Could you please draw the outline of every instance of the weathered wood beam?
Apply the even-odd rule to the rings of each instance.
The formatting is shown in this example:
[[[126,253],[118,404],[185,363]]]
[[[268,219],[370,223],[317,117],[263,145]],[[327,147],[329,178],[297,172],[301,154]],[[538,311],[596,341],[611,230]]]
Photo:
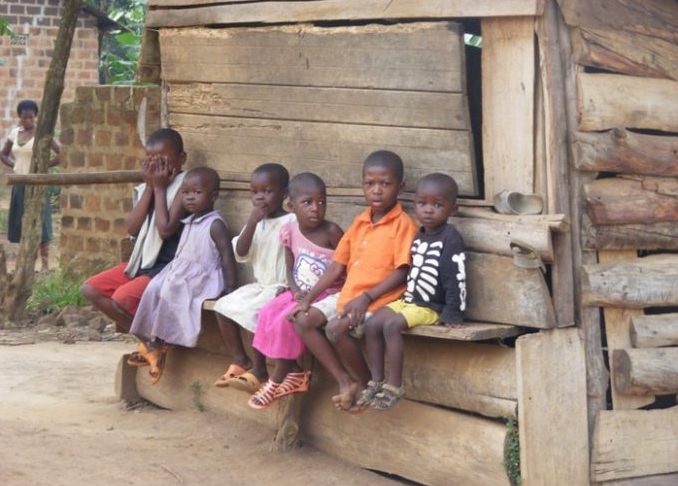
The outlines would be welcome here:
[[[537,0],[503,0],[499,2],[492,0],[431,0],[414,2],[410,0],[372,0],[368,2],[361,0],[317,0],[315,1],[266,1],[231,4],[227,5],[209,5],[200,7],[172,9],[149,9],[145,19],[147,27],[159,27],[249,23],[270,23],[383,19],[429,19],[473,17],[533,16],[541,14],[541,2]],[[213,3],[213,0],[200,3]]]
[[[634,347],[639,348],[648,348],[668,346],[678,346],[678,313],[668,313],[670,314],[648,315],[641,315],[632,317],[630,332],[631,341]]]
[[[589,28],[580,28],[573,31],[573,40],[575,60],[579,65],[599,67],[609,71],[644,77],[678,79],[678,64],[674,61],[678,55],[678,47],[676,43],[647,35],[625,31]]]
[[[513,256],[509,245],[513,241],[521,242],[535,249],[538,255],[547,263],[553,262],[553,248],[550,229],[548,224],[542,222],[536,223],[499,221],[477,218],[453,217],[450,221],[459,231],[463,237],[466,247],[475,251],[508,256]]]
[[[512,258],[482,253],[467,252],[466,270],[468,278],[467,283],[468,295],[465,316],[471,321],[492,322],[537,328],[551,328],[557,326],[552,300],[541,270],[519,268],[513,264]]]
[[[673,179],[662,180],[643,178],[637,180],[624,178],[609,178],[592,181],[584,185],[584,194],[587,206],[587,211],[592,223],[599,225],[614,224],[647,224],[661,222],[673,222],[678,220],[678,193],[673,192],[678,186],[678,181]]]
[[[678,176],[678,137],[645,135],[630,132],[622,128],[615,128],[606,132],[600,133],[591,133],[577,132],[574,141],[574,162],[577,169],[586,171],[599,172],[605,171],[609,172],[665,176]]]
[[[506,222],[512,224],[545,224],[554,232],[568,232],[570,228],[570,222],[569,217],[562,213],[556,214],[532,215],[508,215],[497,213],[491,209],[480,208],[476,207],[460,207],[458,213],[461,217],[485,219],[489,220]]]
[[[653,255],[630,262],[598,265],[584,265],[582,276],[582,304],[588,306],[605,306],[629,308],[640,308],[656,306],[671,306],[678,305],[678,255]]]
[[[534,18],[529,17],[482,19],[481,24],[483,41],[482,62],[483,159],[485,170],[485,194],[488,199],[493,199],[494,195],[505,190],[532,193],[534,186],[534,144],[533,140],[534,118],[534,80],[535,76],[534,31]]]
[[[68,173],[30,174],[7,174],[6,185],[20,184],[33,185],[70,185],[93,184],[130,183],[139,183],[143,182],[143,178],[139,170],[121,170],[117,171]]]
[[[521,476],[524,484],[558,486],[589,486],[589,439],[587,417],[586,372],[584,345],[576,328],[543,331],[520,337],[516,343],[518,387]]]
[[[578,94],[578,109],[579,131],[595,131],[611,129],[616,127],[653,129],[668,131],[678,131],[678,82],[672,80],[648,78],[611,74],[595,74],[581,73],[577,76]]]
[[[614,357],[613,374],[615,378],[614,385],[620,393],[636,395],[646,395],[650,394],[661,395],[674,394],[678,393],[678,348],[648,348],[644,349],[630,349],[616,350],[612,353]]]
[[[616,364],[616,355],[613,351],[631,347],[630,328],[632,318],[642,315],[642,310],[636,309],[627,309],[611,307],[605,307],[603,311],[609,362],[610,369],[614,369]],[[636,409],[654,402],[655,398],[652,394],[640,396],[624,393],[614,385],[617,378],[612,372],[610,379],[612,383],[611,392],[613,409]],[[633,250],[625,251],[603,251],[599,253],[599,263],[606,264],[629,261],[634,261],[637,257],[637,252]]]
[[[592,476],[591,481],[608,481],[629,478],[641,478],[646,476],[678,472],[678,412],[678,406],[666,409],[655,410],[601,411],[598,415],[593,439]]]
[[[678,482],[678,473],[673,473],[671,474],[653,475],[634,478],[609,481],[602,483],[605,486],[675,486]]]
[[[585,246],[590,249],[609,250],[673,250],[678,249],[678,226],[675,222],[644,224],[614,225],[593,225],[589,220],[583,224],[583,238]]]

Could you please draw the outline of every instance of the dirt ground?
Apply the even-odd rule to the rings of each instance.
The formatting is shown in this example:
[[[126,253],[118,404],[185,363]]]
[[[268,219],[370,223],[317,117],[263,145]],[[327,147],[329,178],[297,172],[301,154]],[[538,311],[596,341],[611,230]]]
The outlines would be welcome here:
[[[394,486],[402,483],[379,476],[333,459],[308,446],[287,454],[269,452],[271,432],[260,425],[238,420],[229,421],[208,412],[189,411],[179,412],[162,410],[149,405],[129,408],[115,398],[113,391],[114,370],[119,357],[132,346],[124,342],[79,342],[72,344],[49,341],[28,345],[0,346],[0,482],[5,486],[24,486],[94,484],[101,486],[164,484],[212,486],[251,485],[261,486],[346,485]],[[7,341],[21,342],[18,334]]]

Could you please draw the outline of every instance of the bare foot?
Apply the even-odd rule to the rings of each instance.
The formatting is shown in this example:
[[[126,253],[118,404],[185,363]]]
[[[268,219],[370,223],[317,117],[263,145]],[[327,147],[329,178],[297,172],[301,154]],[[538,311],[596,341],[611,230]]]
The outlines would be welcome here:
[[[352,382],[348,385],[344,386],[340,386],[339,394],[332,396],[332,400],[336,408],[343,411],[349,411],[353,405],[356,394],[359,393],[359,388],[358,383]]]

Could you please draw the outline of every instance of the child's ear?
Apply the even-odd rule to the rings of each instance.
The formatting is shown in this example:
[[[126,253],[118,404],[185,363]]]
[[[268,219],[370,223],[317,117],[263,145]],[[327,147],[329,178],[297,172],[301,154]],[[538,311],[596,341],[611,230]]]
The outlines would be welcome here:
[[[186,152],[182,152],[179,154],[178,161],[180,166],[182,166],[185,164],[187,160],[187,156]]]
[[[456,202],[451,205],[448,217],[456,216],[458,212],[458,206]]]
[[[405,190],[406,183],[405,185],[405,180],[404,179],[403,181],[401,181],[399,185],[398,194],[399,194]]]

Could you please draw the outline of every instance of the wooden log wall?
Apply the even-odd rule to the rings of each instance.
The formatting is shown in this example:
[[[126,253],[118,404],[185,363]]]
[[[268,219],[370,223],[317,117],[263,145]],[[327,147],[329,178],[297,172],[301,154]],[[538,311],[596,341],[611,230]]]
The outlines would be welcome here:
[[[660,252],[678,249],[676,228],[678,220],[678,135],[678,9],[672,0],[649,0],[641,2],[627,2],[623,0],[558,0],[572,43],[576,73],[576,95],[570,103],[576,113],[576,125],[570,140],[573,166],[584,183],[577,203],[585,208],[580,221],[572,221],[581,227],[581,243],[586,249],[598,251],[598,262],[583,264],[581,280],[581,303],[588,308],[603,307],[611,377],[612,409],[597,412],[592,445],[591,480],[608,484],[674,484],[678,468],[677,407],[652,411],[656,395],[674,395],[678,390],[676,363],[675,314],[644,315],[646,307],[669,308],[678,304],[674,272],[678,267],[678,255]],[[653,250],[654,255],[638,258],[638,250]],[[642,406],[651,410],[633,410]]]

